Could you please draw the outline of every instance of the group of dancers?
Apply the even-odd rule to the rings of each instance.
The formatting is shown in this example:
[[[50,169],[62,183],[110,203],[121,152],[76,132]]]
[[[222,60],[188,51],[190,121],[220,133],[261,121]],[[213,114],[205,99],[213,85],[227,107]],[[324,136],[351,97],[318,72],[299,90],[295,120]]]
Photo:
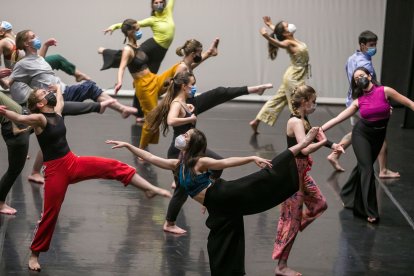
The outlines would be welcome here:
[[[350,84],[348,108],[320,127],[312,127],[308,118],[316,109],[317,91],[305,83],[310,74],[308,46],[294,37],[296,26],[283,20],[274,25],[269,16],[263,17],[265,27],[259,32],[268,42],[269,57],[275,60],[279,48],[286,49],[291,61],[276,95],[265,104],[250,125],[256,135],[261,121],[273,126],[284,107],[288,104],[291,114],[286,129],[287,149],[270,161],[257,156],[224,158],[207,147],[207,139],[203,132],[196,128],[197,116],[211,108],[242,95],[253,93],[261,95],[273,86],[269,84],[235,87],[220,87],[198,94],[194,69],[207,59],[218,54],[219,38],[215,39],[204,53],[202,44],[195,39],[188,39],[175,53],[183,59],[158,75],[161,63],[173,41],[175,30],[173,15],[175,0],[151,0],[151,17],[143,20],[128,19],[107,28],[105,34],[120,28],[125,37],[123,50],[99,49],[104,61],[103,69],[118,68],[115,94],[121,89],[126,67],[133,78],[136,99],[131,107],[122,104],[102,90],[89,77],[60,55],[48,60],[47,49],[56,44],[56,39],[48,39],[43,44],[32,30],[23,30],[14,35],[11,23],[1,20],[0,31],[0,44],[6,67],[0,70],[0,85],[10,89],[11,98],[0,91],[0,119],[3,137],[7,144],[9,167],[0,181],[0,213],[14,215],[18,211],[6,204],[6,197],[17,177],[23,169],[28,151],[30,133],[35,133],[41,149],[37,156],[30,179],[45,184],[43,211],[37,224],[30,250],[29,269],[40,272],[39,254],[48,250],[63,200],[69,184],[96,178],[113,179],[144,191],[148,199],[158,195],[171,198],[162,230],[176,234],[183,234],[187,231],[176,225],[175,221],[188,195],[208,210],[206,225],[210,230],[207,246],[212,275],[245,275],[244,260],[245,256],[243,216],[260,213],[281,204],[281,209],[272,257],[279,262],[275,269],[275,275],[302,275],[286,264],[296,236],[327,209],[326,200],[310,174],[312,163],[310,154],[324,146],[333,150],[328,159],[336,170],[344,171],[337,158],[351,142],[357,159],[357,164],[340,193],[345,207],[353,209],[354,214],[374,224],[379,221],[373,164],[384,146],[387,123],[391,113],[389,98],[414,110],[414,103],[390,87],[382,86],[377,82],[371,59],[376,50],[377,36],[368,30],[360,34],[359,41],[360,49],[348,60],[346,68]],[[92,112],[103,113],[108,107],[118,111],[124,119],[134,114],[139,122],[144,122],[138,148],[124,141],[108,140],[113,149],[125,148],[144,161],[174,172],[174,194],[153,185],[140,176],[133,167],[113,159],[98,157],[81,157],[72,153],[66,140],[65,115],[79,115]],[[352,140],[346,135],[346,142],[333,143],[326,138],[325,131],[349,118],[353,118]],[[259,171],[232,181],[221,179],[222,171],[226,168],[244,165],[253,162],[259,166]],[[173,136],[166,159],[147,152],[149,144],[158,144],[160,128],[165,136],[172,126]],[[55,74],[53,69],[65,70],[81,83],[67,86]],[[141,44],[141,27],[150,27],[155,35]],[[380,170],[380,177],[399,177],[398,173],[390,171],[384,162]],[[39,173],[43,164],[44,176]]]

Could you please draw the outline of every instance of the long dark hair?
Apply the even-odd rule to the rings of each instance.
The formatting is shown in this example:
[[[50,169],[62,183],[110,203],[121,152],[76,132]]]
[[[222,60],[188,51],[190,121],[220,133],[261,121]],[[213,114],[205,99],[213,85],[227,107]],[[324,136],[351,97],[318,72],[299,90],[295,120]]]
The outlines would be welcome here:
[[[283,34],[285,30],[284,29],[284,24],[283,26],[284,21],[281,21],[276,24],[273,33],[271,34],[271,38],[272,37],[280,41],[286,40]],[[268,42],[268,50],[269,58],[273,60],[277,57],[277,52],[278,54],[279,47],[272,44],[273,43]]]
[[[207,140],[205,134],[199,130],[194,128],[192,131],[191,136],[186,148],[180,155],[180,163],[183,164],[184,170],[185,172],[189,170],[192,178],[195,176],[194,166],[200,158],[205,156],[207,145]],[[178,173],[177,169],[176,172],[174,173]]]
[[[355,69],[352,75],[351,81],[352,97],[353,99],[357,99],[358,97],[362,96],[364,92],[362,88],[358,87],[357,83],[355,81],[354,76],[355,72],[359,70],[365,72],[367,76],[371,76],[371,81],[375,86],[379,86],[381,85],[378,81],[374,79],[369,70],[364,67],[359,67]]]
[[[183,72],[179,72],[175,77],[171,79],[167,89],[166,95],[158,105],[152,111],[147,114],[146,118],[148,126],[151,131],[157,131],[161,124],[163,136],[166,136],[169,130],[169,125],[168,127],[167,119],[170,108],[172,102],[177,96],[181,89],[182,85],[189,85],[191,77],[195,77],[192,73],[185,71]]]

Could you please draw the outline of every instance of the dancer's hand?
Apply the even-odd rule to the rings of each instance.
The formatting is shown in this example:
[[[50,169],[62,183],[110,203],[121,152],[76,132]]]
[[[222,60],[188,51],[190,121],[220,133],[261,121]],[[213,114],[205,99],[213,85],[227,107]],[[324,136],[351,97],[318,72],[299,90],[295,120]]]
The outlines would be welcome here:
[[[107,144],[111,144],[115,146],[112,146],[112,149],[114,149],[126,147],[128,146],[128,143],[122,141],[110,140],[106,140],[105,143]]]
[[[103,31],[104,33],[105,36],[108,32],[111,36],[114,30],[110,27],[108,28]]]
[[[57,40],[54,38],[48,38],[50,39],[46,40],[44,44],[49,47],[52,46],[57,46]]]
[[[272,21],[270,16],[263,16],[263,20],[265,24],[269,27],[274,24],[272,22]]]
[[[262,27],[260,30],[260,34],[263,36],[267,36],[268,35],[267,31],[265,27]]]
[[[332,148],[334,153],[338,154],[339,153],[345,153],[345,151],[342,145],[341,144],[333,143],[332,147],[330,148]]]
[[[4,115],[6,113],[7,109],[8,108],[4,105],[0,105],[0,114]]]
[[[263,168],[267,167],[272,168],[271,160],[266,159],[256,156],[254,158],[255,160],[254,161],[258,167]]]
[[[122,83],[117,83],[114,88],[114,91],[115,95],[118,93],[122,86]]]
[[[220,40],[217,36],[213,42],[210,47],[207,51],[207,53],[209,57],[213,56],[217,56],[218,54],[218,47]]]
[[[327,138],[323,130],[321,130],[323,129],[319,127],[317,137],[316,135],[316,139],[320,142],[327,141]]]
[[[5,68],[1,68],[0,71],[0,78],[3,78],[9,76],[11,73],[12,72],[11,69]]]
[[[193,104],[186,104],[188,109],[191,113],[194,113],[195,109],[195,108]]]
[[[191,114],[190,118],[193,125],[195,125],[197,121],[197,118],[195,114]]]

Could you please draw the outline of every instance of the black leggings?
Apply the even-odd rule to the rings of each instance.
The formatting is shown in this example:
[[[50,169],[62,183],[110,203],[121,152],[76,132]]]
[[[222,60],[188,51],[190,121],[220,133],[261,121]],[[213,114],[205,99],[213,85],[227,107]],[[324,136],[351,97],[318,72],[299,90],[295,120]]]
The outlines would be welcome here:
[[[220,179],[207,189],[205,197],[204,204],[208,208],[209,216],[206,222],[206,226],[210,229],[207,246],[209,255],[210,267],[212,275],[244,275],[244,231],[243,216],[260,213],[276,206],[284,201],[299,190],[299,181],[297,168],[294,156],[290,150],[285,150],[272,160],[273,169],[264,169],[244,177],[230,181]]]
[[[23,169],[25,164],[28,152],[29,144],[29,131],[25,132],[15,136],[13,135],[3,136],[7,146],[8,160],[8,166],[7,170],[0,180],[0,201],[4,202],[13,184]],[[2,130],[8,128],[12,128],[12,124],[9,120],[9,122],[2,124]]]
[[[218,105],[226,102],[242,95],[249,94],[246,86],[242,87],[229,87],[231,88],[220,87],[207,91],[193,98],[189,98],[187,102],[193,104],[195,108],[195,114],[198,115]],[[167,211],[166,220],[170,222],[175,222],[180,211],[188,196],[183,188],[177,182],[177,186],[171,199]],[[180,151],[174,147],[174,141],[177,135],[174,135],[173,140],[168,151],[168,158],[178,158],[179,153]],[[222,159],[224,158],[207,148],[206,156],[216,159]],[[212,177],[217,178],[221,176],[222,170],[218,171],[214,171]]]
[[[369,122],[362,119],[354,126],[352,133],[352,144],[357,160],[357,165],[350,174],[349,178],[341,190],[341,197],[345,207],[352,208],[355,215],[367,218],[368,217],[379,218],[377,202],[374,169],[373,165],[378,156],[384,141],[386,133],[387,120],[376,122]]]

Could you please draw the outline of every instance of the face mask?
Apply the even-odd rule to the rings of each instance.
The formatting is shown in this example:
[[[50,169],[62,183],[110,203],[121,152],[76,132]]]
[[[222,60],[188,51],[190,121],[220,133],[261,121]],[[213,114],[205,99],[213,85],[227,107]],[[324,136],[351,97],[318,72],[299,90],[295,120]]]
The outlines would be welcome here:
[[[377,50],[376,47],[369,47],[366,52],[367,54],[367,55],[371,56],[371,57],[375,55]]]
[[[189,93],[188,96],[192,98],[193,96],[194,98],[194,96],[197,91],[197,89],[195,85],[194,84],[191,88]]]
[[[41,40],[37,37],[36,36],[34,40],[32,40],[32,47],[37,50],[40,50],[41,46]]]
[[[180,135],[178,136],[177,136],[175,140],[175,144],[174,144],[176,148],[180,150],[184,150],[186,148],[187,144],[186,140],[185,139],[184,135]]]
[[[287,28],[289,32],[293,34],[294,33],[296,32],[296,26],[293,24],[288,24],[288,27]]]
[[[55,93],[51,92],[50,92],[44,97],[47,101],[47,105],[51,107],[55,107],[57,103],[57,99]]]
[[[157,12],[162,12],[164,9],[164,3],[162,3],[154,5],[154,10]]]
[[[197,63],[201,62],[202,58],[201,55],[196,55],[193,59],[194,62]]]
[[[317,103],[313,103],[310,107],[306,109],[306,113],[309,114],[313,113],[316,109],[317,105]]]
[[[0,25],[0,27],[4,29],[6,31],[11,30],[12,28],[12,24],[6,21],[2,21]]]
[[[139,30],[135,32],[135,36],[136,40],[138,40],[142,38],[142,32],[143,31]]]
[[[362,77],[358,79],[357,84],[358,88],[362,89],[366,89],[369,85],[370,82],[367,77]]]

